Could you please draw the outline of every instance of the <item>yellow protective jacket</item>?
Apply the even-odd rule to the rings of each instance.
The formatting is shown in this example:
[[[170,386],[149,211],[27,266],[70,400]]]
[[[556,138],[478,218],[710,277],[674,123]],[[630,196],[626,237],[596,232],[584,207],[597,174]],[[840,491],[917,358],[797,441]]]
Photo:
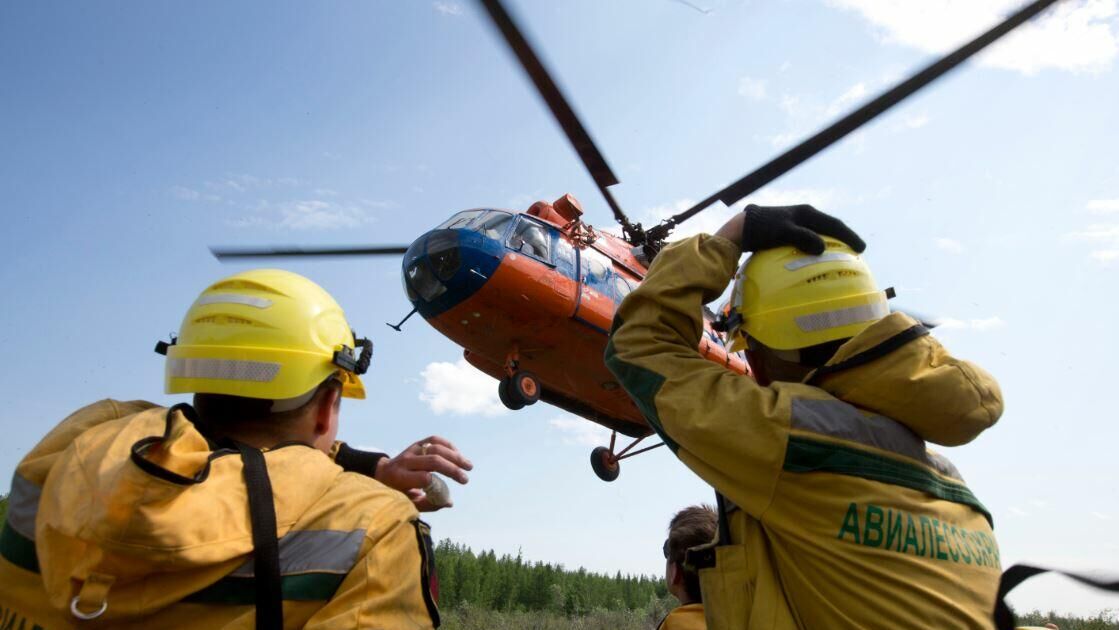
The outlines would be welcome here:
[[[689,552],[699,571],[709,629],[990,628],[1001,566],[989,514],[945,458],[927,450],[925,440],[946,444],[966,443],[996,421],[1002,412],[1001,394],[994,380],[977,366],[951,358],[933,337],[912,335],[917,322],[900,313],[890,314],[842,346],[830,363],[850,366],[819,379],[819,386],[780,382],[764,387],[702,358],[695,352],[702,330],[702,305],[716,298],[732,279],[741,253],[729,240],[700,234],[660,251],[642,284],[620,304],[606,353],[606,363],[677,457],[722,495],[729,506],[722,546]]]
[[[682,605],[670,611],[657,627],[657,630],[704,630],[707,628],[705,621],[703,604],[699,603]]]
[[[255,617],[251,526],[241,457],[234,451],[213,451],[179,406],[167,410],[148,403],[105,400],[77,411],[47,435],[19,465],[13,480],[7,521],[0,535],[0,628],[253,628]],[[345,472],[325,454],[308,446],[294,444],[267,450],[264,455],[274,495],[285,627],[324,629],[360,628],[421,629],[438,625],[438,614],[428,588],[431,565],[429,534],[409,499],[366,476]],[[71,612],[71,601],[81,595],[80,612],[93,612],[105,603],[105,613],[91,621],[79,621]],[[153,436],[164,438],[144,448],[133,448]]]

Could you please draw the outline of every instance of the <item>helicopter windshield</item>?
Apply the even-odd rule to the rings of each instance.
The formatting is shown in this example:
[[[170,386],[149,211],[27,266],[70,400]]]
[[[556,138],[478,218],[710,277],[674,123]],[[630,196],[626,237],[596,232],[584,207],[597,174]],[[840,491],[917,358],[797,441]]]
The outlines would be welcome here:
[[[550,249],[550,236],[544,227],[530,220],[522,218],[517,224],[508,242],[508,246],[513,249],[529,255],[549,263],[551,262]]]
[[[452,217],[435,228],[438,229],[459,229],[467,227],[475,218],[483,214],[484,210],[466,210],[453,215]]]
[[[512,219],[512,215],[506,212],[495,210],[488,210],[481,217],[474,221],[472,229],[480,233],[487,238],[500,239],[504,233],[507,226]]]

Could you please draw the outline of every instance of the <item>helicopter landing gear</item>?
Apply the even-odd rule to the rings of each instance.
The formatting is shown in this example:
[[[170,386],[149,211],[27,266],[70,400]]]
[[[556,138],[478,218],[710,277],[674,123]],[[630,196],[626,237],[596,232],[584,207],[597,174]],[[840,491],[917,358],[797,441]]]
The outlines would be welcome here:
[[[501,402],[508,408],[512,410],[518,410],[528,405],[532,405],[540,399],[541,387],[537,378],[533,373],[525,370],[519,370],[504,378],[500,381],[498,391]]]
[[[541,387],[539,380],[533,372],[519,369],[519,349],[515,346],[507,356],[504,368],[506,375],[500,382],[498,391],[501,402],[508,408],[512,410],[518,410],[535,403],[540,399]]]
[[[528,405],[532,405],[540,399],[541,387],[537,378],[533,373],[525,370],[519,370],[504,378],[500,381],[498,391],[501,402],[508,408],[512,410],[518,410]]]
[[[620,473],[620,460],[663,446],[664,442],[629,452],[647,436],[643,436],[636,439],[618,453],[614,453],[614,448],[616,443],[617,431],[612,432],[610,447],[597,447],[593,449],[590,456],[591,466],[595,474],[602,480],[608,482],[616,480]]]

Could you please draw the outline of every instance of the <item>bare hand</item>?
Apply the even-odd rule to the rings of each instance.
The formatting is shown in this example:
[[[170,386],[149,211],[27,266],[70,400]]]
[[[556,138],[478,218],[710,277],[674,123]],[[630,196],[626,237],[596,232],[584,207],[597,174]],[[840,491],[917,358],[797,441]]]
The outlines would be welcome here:
[[[452,506],[450,502],[444,505],[433,506],[423,493],[423,489],[431,482],[431,474],[435,472],[465,485],[469,480],[466,472],[473,469],[472,463],[460,453],[452,443],[440,436],[431,436],[412,444],[395,457],[382,459],[378,462],[375,478],[386,485],[407,494],[414,502],[418,510],[426,512]]]

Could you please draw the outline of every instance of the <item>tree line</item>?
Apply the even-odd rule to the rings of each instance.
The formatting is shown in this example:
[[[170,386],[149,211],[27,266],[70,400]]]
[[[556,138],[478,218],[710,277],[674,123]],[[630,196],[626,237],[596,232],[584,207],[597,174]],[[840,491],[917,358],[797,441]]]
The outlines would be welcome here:
[[[508,611],[544,611],[576,616],[597,610],[614,611],[646,609],[651,603],[663,600],[668,595],[663,577],[640,575],[624,575],[619,571],[612,576],[588,571],[581,567],[577,570],[568,570],[559,564],[525,561],[519,551],[516,556],[505,554],[498,557],[492,549],[476,553],[468,547],[443,538],[438,544],[435,553],[440,592],[439,597],[440,607],[452,609],[466,605],[489,610]]]

